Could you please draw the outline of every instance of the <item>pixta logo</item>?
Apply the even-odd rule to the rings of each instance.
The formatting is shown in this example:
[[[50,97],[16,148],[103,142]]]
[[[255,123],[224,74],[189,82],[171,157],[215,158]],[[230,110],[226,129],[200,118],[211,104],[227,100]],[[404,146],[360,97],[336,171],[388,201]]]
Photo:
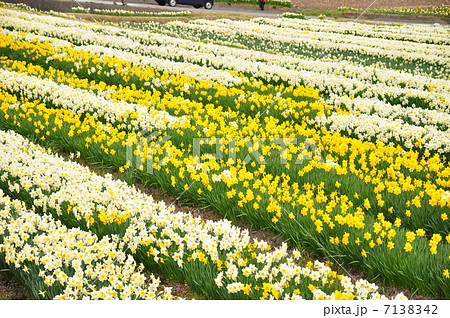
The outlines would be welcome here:
[[[314,140],[310,138],[305,140],[301,143],[297,138],[292,138],[260,139],[244,140],[217,138],[193,138],[192,142],[192,160],[198,164],[202,164],[201,160],[207,158],[219,161],[226,159],[229,165],[236,164],[239,158],[241,164],[247,164],[266,165],[269,158],[262,152],[262,147],[271,148],[270,162],[282,165],[291,164],[301,165],[306,161],[315,161],[320,163],[324,163],[321,149],[315,144]],[[171,160],[171,148],[164,145],[172,138],[159,132],[143,130],[128,139],[126,147],[126,155],[127,165],[153,175],[154,168],[161,167]],[[301,148],[295,152],[295,158],[292,154],[288,155],[290,145]],[[271,147],[276,144],[278,147]],[[154,159],[157,154],[157,160]],[[191,154],[184,154],[188,156]]]
[[[288,160],[288,149],[289,145],[299,146],[300,144],[297,138],[284,138],[243,140],[238,143],[238,139],[208,138],[194,138],[193,143],[193,158],[197,158],[196,161],[199,162],[202,157],[212,157],[218,160],[228,159],[229,164],[236,163],[239,151],[242,164],[248,164],[252,162],[261,165],[267,164],[266,158],[261,151],[263,146],[272,148],[272,145],[279,145],[278,159],[279,164],[284,165],[293,160]],[[309,161],[314,160],[321,163],[326,163],[323,159],[321,149],[317,147],[313,139],[307,139],[301,144],[301,148],[293,164],[301,164],[305,161]],[[227,158],[224,157],[224,149],[227,149]],[[211,147],[216,148],[211,153]],[[209,152],[205,151],[207,147]]]
[[[171,136],[163,135],[160,132],[156,131],[151,132],[147,130],[143,130],[128,138],[126,146],[126,157],[127,165],[148,173],[153,175],[153,170],[157,164],[160,167],[170,159],[171,148],[169,147],[164,148],[164,144],[171,139]],[[160,154],[162,148],[163,150],[163,159],[160,155],[156,163],[154,157],[157,152]]]

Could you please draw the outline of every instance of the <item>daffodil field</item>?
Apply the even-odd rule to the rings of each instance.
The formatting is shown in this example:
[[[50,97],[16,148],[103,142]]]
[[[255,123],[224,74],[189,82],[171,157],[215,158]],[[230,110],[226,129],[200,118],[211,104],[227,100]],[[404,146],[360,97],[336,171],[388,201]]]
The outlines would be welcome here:
[[[450,77],[450,29],[443,27],[360,24],[317,20],[257,18],[249,21],[221,20],[195,20],[184,22],[102,25],[46,15],[0,8],[0,267],[9,268],[39,299],[178,299],[157,278],[158,273],[184,281],[207,299],[405,299],[403,293],[385,295],[385,287],[403,288],[428,297],[450,298]],[[137,181],[147,186],[158,187],[177,197],[180,202],[211,209],[224,216],[222,221],[213,221],[175,210],[173,205],[156,201],[135,187]],[[253,229],[268,229],[283,238],[279,247],[255,238],[232,222],[242,220]],[[77,162],[80,157],[95,165],[108,167],[118,174],[101,176]],[[370,281],[355,278],[337,265],[364,273]],[[312,250],[328,262],[312,261],[302,256]]]

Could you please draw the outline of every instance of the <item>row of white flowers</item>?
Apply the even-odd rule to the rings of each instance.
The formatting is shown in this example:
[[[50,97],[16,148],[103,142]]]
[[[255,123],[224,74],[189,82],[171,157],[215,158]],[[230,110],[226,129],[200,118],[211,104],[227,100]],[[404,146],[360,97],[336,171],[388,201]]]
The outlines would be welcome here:
[[[118,9],[92,9],[94,14],[110,15],[125,16],[157,16],[155,17],[161,16],[165,17],[182,16],[190,16],[191,12],[186,10],[182,11],[163,11],[159,12],[149,11],[137,11]],[[72,12],[77,13],[91,13],[91,9],[79,6],[72,8]]]
[[[0,69],[0,88],[8,90],[14,93],[18,93],[30,99],[39,99],[45,102],[51,103],[55,106],[70,110],[75,113],[80,114],[89,112],[96,116],[104,118],[108,122],[115,124],[117,123],[120,128],[125,128],[134,130],[145,129],[153,130],[154,128],[160,129],[181,127],[189,121],[184,117],[174,117],[164,111],[157,110],[140,105],[128,103],[123,101],[115,101],[107,99],[89,91],[77,88],[73,88],[64,84],[59,84],[49,79],[26,75],[22,73],[12,72],[4,69]]]
[[[68,48],[73,47],[72,43],[68,41],[52,37],[42,36],[44,35],[38,35],[31,33],[26,33],[18,31],[11,31],[7,29],[0,29],[0,34],[13,37],[16,40],[31,42],[39,42],[46,43],[50,42],[56,48]]]
[[[375,99],[363,98],[352,98],[345,96],[332,95],[328,101],[334,108],[347,110],[355,114],[365,113],[368,114],[375,114],[380,117],[394,119],[399,119],[418,126],[422,126],[426,125],[431,126],[435,126],[438,130],[447,131],[450,127],[450,115],[448,111],[418,108],[414,104],[410,107],[407,107],[399,105],[393,105]]]
[[[119,241],[117,236],[110,237],[106,236],[99,240],[94,234],[75,228],[69,229],[48,215],[40,215],[27,209],[23,202],[9,199],[0,189],[0,256],[21,278],[32,290],[35,297],[42,299],[172,299],[170,288],[165,288],[163,293],[158,291],[159,280],[150,275],[150,283],[146,283],[147,279],[143,273],[142,265],[138,266],[132,257],[124,253],[123,248],[124,243]],[[2,137],[15,137],[7,133],[1,132]]]
[[[326,127],[332,131],[344,132],[351,135],[355,135],[359,140],[375,140],[388,144],[395,142],[409,149],[416,147],[421,149],[437,151],[440,153],[450,153],[450,131],[442,131],[437,129],[433,126],[425,125],[422,127],[406,123],[400,118],[385,118],[375,114],[374,115],[364,114],[359,115],[355,114],[338,114],[334,113],[329,116],[318,116],[313,120],[318,124]]]
[[[360,23],[348,21],[344,23],[331,20],[314,20],[300,21],[288,19],[272,19],[258,18],[251,21],[263,24],[267,24],[277,27],[290,28],[300,30],[305,30],[317,32],[328,32],[347,35],[348,34],[365,37],[387,39],[404,41],[445,45],[450,44],[450,40],[448,37],[448,31],[446,27],[436,28],[431,28],[427,26],[419,25],[409,25],[405,24],[401,25],[383,24],[377,25]]]
[[[9,190],[13,193],[27,193],[35,206],[40,207],[45,211],[55,210],[59,216],[69,214],[83,224],[87,224],[95,232],[95,228],[108,226],[108,221],[113,227],[118,214],[127,219],[123,241],[133,253],[143,251],[149,258],[163,266],[175,261],[183,269],[189,262],[197,260],[211,261],[218,266],[224,265],[215,279],[215,285],[219,288],[224,287],[230,294],[242,291],[246,283],[262,286],[264,282],[270,282],[281,298],[292,299],[302,298],[298,295],[284,292],[285,286],[298,284],[304,279],[310,279],[316,286],[314,293],[315,297],[332,299],[336,294],[326,295],[321,291],[320,286],[328,281],[331,269],[318,261],[313,267],[300,267],[295,260],[301,257],[299,252],[288,253],[286,243],[279,248],[271,249],[265,241],[251,241],[247,230],[241,230],[233,225],[227,220],[219,221],[203,220],[187,213],[175,212],[163,202],[155,202],[152,198],[119,180],[114,180],[109,176],[101,177],[90,172],[88,168],[53,155],[19,135],[11,132],[0,132],[0,169],[2,173],[0,180],[3,184],[9,184]],[[378,287],[363,280],[355,282],[344,276],[340,280],[341,291],[352,292],[358,299],[372,299],[387,298],[376,292]],[[106,217],[104,225],[97,221],[92,224],[91,219],[99,212]],[[258,254],[256,258],[245,258],[243,254],[250,249]]]
[[[362,73],[360,71],[361,67],[346,67],[339,72],[339,66],[331,63],[309,63],[298,58],[288,59],[282,56],[264,53],[258,54],[252,51],[224,48],[211,44],[207,45],[156,34],[140,32],[130,30],[120,31],[117,28],[104,28],[106,33],[120,33],[127,36],[108,35],[104,37],[93,37],[93,30],[81,33],[79,29],[65,28],[65,34],[72,32],[71,39],[77,43],[98,43],[102,45],[76,47],[77,49],[88,51],[107,56],[118,57],[136,64],[152,66],[161,62],[157,59],[139,54],[156,55],[162,58],[180,59],[195,63],[212,65],[217,68],[226,68],[241,72],[245,72],[269,80],[276,80],[281,79],[292,85],[304,84],[328,93],[354,95],[364,91],[363,97],[372,97],[384,100],[388,98],[400,98],[403,104],[407,104],[409,98],[418,98],[424,101],[430,107],[444,110],[450,108],[450,98],[447,93],[450,86],[448,81],[431,79],[424,77],[414,77],[410,75],[404,80],[399,80],[395,71],[388,75],[380,69],[369,69]],[[181,63],[166,61],[166,68],[173,73],[180,73],[177,69],[185,64],[195,67],[189,63]],[[197,66],[200,76],[192,70],[188,73],[199,79],[205,80],[201,67]],[[58,34],[59,27],[47,25],[48,34]],[[124,52],[118,49],[110,49],[102,46],[121,48],[135,53]],[[35,31],[37,27],[29,26],[28,30]],[[403,85],[408,88],[400,88],[399,85]],[[425,85],[431,89],[424,90]],[[346,78],[350,75],[356,78]],[[262,57],[265,61],[259,62]],[[89,27],[85,24],[84,29]],[[383,83],[373,84],[380,81]],[[335,76],[330,77],[330,73]]]
[[[390,39],[405,41],[443,45],[447,45],[450,42],[447,37],[447,28],[438,28],[422,27],[419,31],[407,32],[411,30],[402,27],[387,25],[377,26],[365,24],[348,22],[345,23],[330,21],[311,20],[289,19],[288,22],[294,24],[291,28],[301,31],[314,31],[337,32],[335,36],[344,36],[348,34],[358,35],[369,38]],[[281,27],[280,23],[284,23],[287,19],[270,19],[258,18],[249,21],[251,22],[270,25],[275,29]],[[147,29],[163,29],[175,22],[172,22],[164,25],[160,25],[155,23],[150,23],[145,25],[141,25],[140,28]],[[174,25],[182,25],[190,28],[199,27],[198,20],[180,24],[177,20]],[[219,33],[225,33],[231,37],[238,34],[236,30],[226,29]],[[200,20],[201,24],[208,22]],[[296,28],[295,24],[301,24]],[[186,37],[187,33],[182,36]]]

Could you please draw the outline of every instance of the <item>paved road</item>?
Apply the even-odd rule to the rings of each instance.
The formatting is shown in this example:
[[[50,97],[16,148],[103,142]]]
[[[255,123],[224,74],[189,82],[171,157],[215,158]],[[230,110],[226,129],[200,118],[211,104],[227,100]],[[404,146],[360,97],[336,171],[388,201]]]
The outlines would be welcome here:
[[[149,8],[147,9],[157,8],[159,9],[164,8],[164,11],[171,11],[194,10],[192,11],[201,10],[211,12],[241,14],[264,17],[275,17],[285,11],[273,10],[268,10],[262,11],[257,7],[254,9],[246,9],[234,10],[223,7],[223,4],[215,4],[212,9],[208,10],[202,8],[196,9],[191,6],[185,5],[178,5],[175,7],[171,7],[167,5],[163,7],[158,5],[156,2],[152,3],[131,3],[126,1],[127,5],[123,8],[133,9],[131,8]],[[80,6],[87,7],[88,3],[109,4],[109,5],[113,4],[113,0],[75,0],[75,2],[79,2]],[[122,7],[120,0],[117,1],[118,7]]]

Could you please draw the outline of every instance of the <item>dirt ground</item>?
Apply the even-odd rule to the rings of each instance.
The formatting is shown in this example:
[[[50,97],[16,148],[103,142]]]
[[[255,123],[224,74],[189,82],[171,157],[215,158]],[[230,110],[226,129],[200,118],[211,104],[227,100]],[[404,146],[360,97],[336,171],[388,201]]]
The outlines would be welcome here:
[[[2,271],[0,274],[0,300],[30,300],[34,298],[29,291],[24,287],[11,275],[7,272]]]

